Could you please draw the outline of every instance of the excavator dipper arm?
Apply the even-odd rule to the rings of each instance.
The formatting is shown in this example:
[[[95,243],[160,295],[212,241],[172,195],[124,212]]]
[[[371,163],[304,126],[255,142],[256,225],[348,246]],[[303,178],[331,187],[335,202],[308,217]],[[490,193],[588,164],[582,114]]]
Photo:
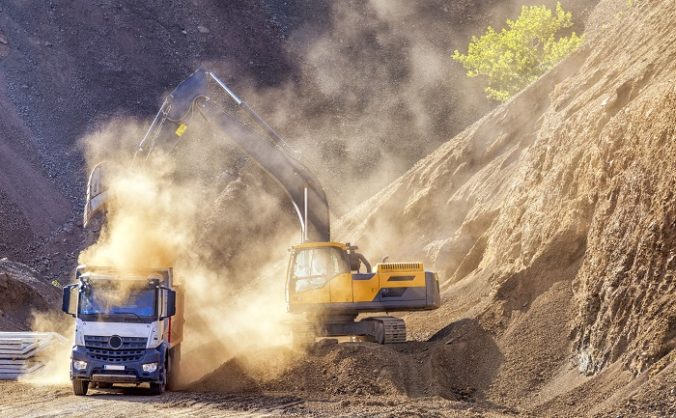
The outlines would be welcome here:
[[[147,132],[141,141],[136,154],[136,160],[141,160],[149,155],[161,140],[163,124],[168,120],[179,125],[178,134],[185,130],[193,111],[198,110],[214,128],[218,134],[222,134],[234,142],[244,151],[279,184],[291,200],[299,220],[303,241],[330,241],[330,219],[328,203],[324,190],[315,175],[297,159],[293,157],[286,143],[270,126],[213,73],[202,70],[198,70],[180,84],[167,96]],[[238,107],[244,111],[259,129],[244,123],[238,118],[228,113],[214,100],[210,100],[210,84],[214,84],[228,96]],[[90,179],[85,225],[95,212],[103,208],[103,202],[93,200],[106,191],[101,184],[101,166],[97,166]]]
[[[218,128],[218,132],[224,134],[236,143],[264,169],[285,191],[291,200],[298,216],[304,241],[330,241],[329,209],[326,196],[324,191],[316,178],[300,161],[296,159],[286,150],[286,146],[280,142],[274,143],[267,139],[260,136],[253,130],[222,110],[211,102],[200,103],[202,113],[206,116],[208,120]]]

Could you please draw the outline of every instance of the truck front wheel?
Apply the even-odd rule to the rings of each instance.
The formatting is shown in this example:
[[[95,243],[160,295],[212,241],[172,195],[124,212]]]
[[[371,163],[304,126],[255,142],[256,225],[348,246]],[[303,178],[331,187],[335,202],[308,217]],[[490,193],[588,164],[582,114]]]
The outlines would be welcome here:
[[[156,395],[160,395],[165,392],[167,381],[167,371],[165,367],[165,370],[161,372],[161,378],[159,382],[151,382],[150,385],[150,390],[151,394]]]
[[[74,395],[79,396],[84,396],[87,394],[90,382],[86,380],[74,379],[73,378],[72,383]]]
[[[166,382],[165,384],[166,379],[163,379],[162,382],[155,383],[155,382],[150,383],[150,390],[151,394],[156,395],[160,395],[164,393],[166,386]]]

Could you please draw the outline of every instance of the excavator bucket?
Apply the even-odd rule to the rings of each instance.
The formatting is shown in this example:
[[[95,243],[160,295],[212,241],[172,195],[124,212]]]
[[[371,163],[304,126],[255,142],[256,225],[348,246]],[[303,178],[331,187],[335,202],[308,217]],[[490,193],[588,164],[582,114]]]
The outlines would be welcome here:
[[[106,201],[107,199],[107,191],[104,186],[103,182],[104,176],[104,163],[102,162],[95,166],[90,175],[88,180],[87,189],[86,202],[84,210],[84,215],[83,224],[86,228],[96,214],[105,210]]]

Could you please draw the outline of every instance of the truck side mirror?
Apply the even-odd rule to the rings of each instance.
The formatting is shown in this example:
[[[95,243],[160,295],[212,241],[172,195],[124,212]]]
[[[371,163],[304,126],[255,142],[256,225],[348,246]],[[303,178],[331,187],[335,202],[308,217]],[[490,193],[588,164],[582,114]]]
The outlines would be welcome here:
[[[65,313],[75,317],[77,312],[78,292],[78,284],[71,284],[63,288],[62,311]]]
[[[176,292],[173,290],[168,290],[167,295],[167,301],[166,316],[169,317],[176,315]]]

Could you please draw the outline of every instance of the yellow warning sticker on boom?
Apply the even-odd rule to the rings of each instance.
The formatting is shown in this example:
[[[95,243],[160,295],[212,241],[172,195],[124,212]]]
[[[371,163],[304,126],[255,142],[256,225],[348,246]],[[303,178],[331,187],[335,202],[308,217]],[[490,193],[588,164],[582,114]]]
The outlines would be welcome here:
[[[183,135],[187,129],[187,125],[181,122],[175,132],[178,137],[179,135],[179,137]]]

